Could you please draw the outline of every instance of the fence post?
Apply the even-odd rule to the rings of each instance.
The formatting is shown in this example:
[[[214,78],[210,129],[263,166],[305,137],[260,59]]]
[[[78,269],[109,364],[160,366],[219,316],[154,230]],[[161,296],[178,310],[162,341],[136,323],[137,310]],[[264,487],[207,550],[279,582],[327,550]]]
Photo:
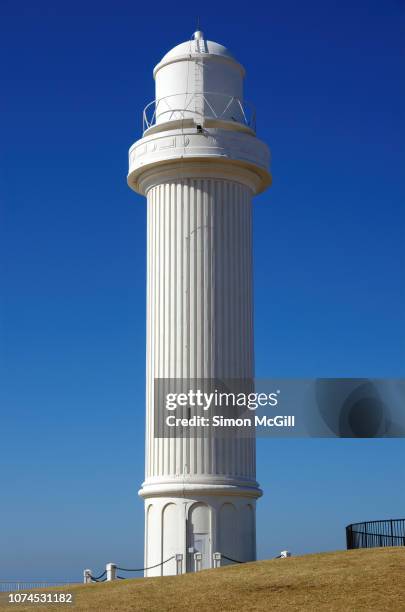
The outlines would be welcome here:
[[[346,527],[346,542],[347,550],[349,550],[353,548],[353,540],[352,525],[350,525]]]
[[[116,572],[117,568],[116,564],[112,563],[108,563],[107,565],[106,563],[106,579],[107,581],[111,581],[116,580]]]
[[[183,554],[177,554],[175,555],[176,565],[176,575],[179,575],[183,573],[182,569],[183,563]]]
[[[194,571],[197,572],[201,570],[202,568],[202,554],[201,552],[198,552],[194,553]]]
[[[85,569],[83,573],[83,580],[84,584],[92,583],[91,582],[91,570],[89,569]]]
[[[214,553],[213,554],[213,568],[217,568],[221,567],[221,554],[220,552],[216,552]]]

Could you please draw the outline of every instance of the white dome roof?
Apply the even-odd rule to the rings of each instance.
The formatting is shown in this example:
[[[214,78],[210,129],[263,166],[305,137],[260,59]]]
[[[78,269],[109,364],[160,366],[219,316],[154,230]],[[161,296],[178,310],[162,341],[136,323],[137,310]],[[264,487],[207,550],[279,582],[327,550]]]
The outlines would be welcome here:
[[[202,32],[198,31],[194,34],[194,38],[179,44],[166,53],[162,59],[157,65],[154,70],[154,75],[162,67],[170,63],[186,59],[190,55],[200,54],[204,56],[208,55],[230,61],[237,65],[244,76],[244,69],[225,46],[222,45],[213,41],[205,40]]]
[[[191,53],[198,53],[199,51],[198,46],[197,48],[198,41],[194,40],[190,40],[182,43],[176,46],[166,53],[160,62],[166,62],[167,60],[171,60],[179,56],[182,56]],[[219,43],[207,40],[202,40],[200,44],[204,49],[203,53],[206,53],[223,56],[233,59],[234,58],[228,49]]]

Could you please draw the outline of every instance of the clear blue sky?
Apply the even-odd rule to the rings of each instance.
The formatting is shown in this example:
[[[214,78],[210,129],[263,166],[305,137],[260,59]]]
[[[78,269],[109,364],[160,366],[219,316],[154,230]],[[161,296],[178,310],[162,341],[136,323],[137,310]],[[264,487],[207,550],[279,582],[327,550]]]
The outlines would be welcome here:
[[[146,14],[135,1],[1,2],[1,80],[0,159],[1,239],[1,487],[0,578],[80,578],[83,567],[99,569],[109,560],[132,566],[143,563],[143,505],[136,493],[143,479],[145,344],[145,201],[126,187],[127,149],[141,134],[141,110],[154,96],[153,67],[167,50],[191,36],[198,11],[206,37],[227,45],[247,69],[246,98],[257,106],[259,135],[271,145],[274,186],[254,204],[256,366],[258,377],[404,376],[405,337],[403,169],[404,115],[403,3],[398,0],[285,1],[246,5],[205,3],[194,12],[188,3],[153,4]],[[287,547],[296,553],[344,548],[344,524],[360,520],[405,516],[404,440],[267,440],[258,441],[258,478],[266,493],[258,505],[258,552],[263,559]]]

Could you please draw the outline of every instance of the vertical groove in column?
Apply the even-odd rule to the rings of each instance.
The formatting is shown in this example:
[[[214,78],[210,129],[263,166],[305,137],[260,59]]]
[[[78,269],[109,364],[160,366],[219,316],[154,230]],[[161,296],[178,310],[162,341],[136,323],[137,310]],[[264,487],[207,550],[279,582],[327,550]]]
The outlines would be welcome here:
[[[173,213],[175,217],[175,223],[176,233],[175,237],[176,261],[176,275],[175,294],[176,296],[174,318],[176,344],[175,351],[175,369],[174,378],[182,378],[181,366],[182,362],[182,330],[183,326],[182,321],[182,232],[182,201],[178,183],[173,183]],[[182,462],[182,442],[181,438],[177,433],[176,438],[176,456],[175,475],[180,473]]]
[[[161,231],[160,208],[160,186],[158,186],[156,194],[156,246],[155,244],[156,252],[155,278],[156,290],[155,319],[154,324],[156,326],[155,333],[155,362],[153,366],[153,372],[152,385],[153,383],[153,378],[160,376],[161,359],[160,348],[160,336],[162,332],[161,327],[161,304],[162,300],[161,296],[160,265],[160,239]],[[155,470],[153,475],[160,475],[160,447],[159,440],[155,439],[153,441],[155,449]]]
[[[204,221],[204,214],[206,207],[206,198],[207,180],[201,179],[200,205],[198,222],[199,228],[199,283],[199,328],[201,341],[200,362],[200,369],[199,374],[204,380],[206,377],[206,357],[205,353],[206,349],[206,335],[205,318],[207,310],[207,298],[206,289],[204,281],[204,266],[205,262],[204,255],[204,249],[206,241],[206,231]],[[206,474],[206,447],[208,442],[203,429],[199,445],[200,451],[199,456],[200,470],[201,474]]]
[[[186,304],[185,311],[186,315],[185,319],[186,339],[186,352],[185,361],[186,369],[185,376],[188,381],[190,378],[190,354],[191,350],[190,345],[190,310],[191,298],[190,294],[191,276],[190,265],[191,267],[190,252],[190,219],[191,197],[193,190],[191,180],[186,180],[184,186],[184,193],[186,217],[187,220],[185,228],[186,267],[186,286],[185,290],[186,294]],[[185,467],[187,472],[191,474],[190,457],[190,439],[189,434],[185,436],[186,447],[185,452],[186,456]]]
[[[153,441],[153,430],[151,426],[153,418],[153,404],[154,398],[153,379],[155,346],[155,309],[156,299],[155,274],[156,260],[155,256],[156,248],[156,230],[155,213],[156,209],[155,202],[155,191],[151,190],[148,194],[149,211],[151,220],[150,235],[151,241],[147,244],[148,262],[150,269],[150,274],[151,288],[150,301],[147,305],[147,311],[150,318],[150,332],[147,341],[147,352],[149,355],[149,367],[146,372],[146,391],[147,417],[149,428],[147,443],[149,451],[148,456],[149,460],[147,468],[147,477],[151,476],[155,471],[154,459],[155,455],[155,447]]]
[[[193,299],[191,317],[193,322],[192,331],[192,339],[193,343],[192,356],[192,379],[197,378],[199,374],[198,369],[198,356],[199,352],[198,339],[199,334],[198,325],[198,226],[198,216],[197,212],[200,195],[199,180],[194,179],[193,182],[194,183],[192,209],[193,213],[192,222],[190,226],[190,248],[192,256],[192,277],[191,288]],[[198,468],[198,456],[197,451],[199,444],[199,438],[193,437],[190,443],[193,452],[191,461],[193,473],[199,473]]]
[[[158,249],[159,233],[158,210],[158,194],[153,189],[152,207],[153,205],[153,219],[154,225],[153,232],[154,236],[153,247],[153,257],[154,263],[152,271],[152,281],[154,289],[154,300],[152,306],[153,318],[151,323],[153,328],[151,348],[152,350],[152,361],[149,386],[152,392],[151,395],[150,415],[151,424],[154,420],[153,404],[154,396],[154,378],[157,373],[156,368],[159,360],[159,356],[157,348],[159,330],[158,321],[159,286],[158,283]],[[153,449],[151,471],[151,477],[158,473],[157,452],[157,445],[154,439],[154,429],[150,431],[151,438],[150,442]]]
[[[253,348],[253,289],[252,280],[253,276],[252,259],[252,243],[251,239],[252,223],[251,212],[252,214],[250,199],[246,199],[247,232],[246,233],[247,246],[246,250],[249,269],[249,273],[246,278],[248,279],[248,285],[246,293],[247,305],[248,305],[247,309],[248,311],[246,315],[248,339],[248,357],[247,364],[249,368],[250,376],[254,377]],[[249,438],[248,456],[245,463],[249,466],[249,474],[253,474],[252,478],[255,477],[255,471],[253,467],[255,444],[255,439]]]
[[[240,238],[242,247],[241,250],[241,273],[244,280],[243,291],[243,302],[241,312],[241,318],[246,321],[247,311],[247,306],[249,298],[248,294],[249,288],[249,281],[248,279],[251,274],[251,270],[248,264],[248,257],[246,241],[246,229],[242,232],[242,228],[246,228],[247,221],[246,213],[250,205],[249,196],[245,189],[241,195],[241,227]],[[241,354],[245,356],[242,365],[242,377],[249,378],[252,374],[250,371],[248,364],[247,352],[249,339],[249,333],[245,326],[243,334],[241,337]],[[249,458],[249,438],[244,443],[244,451],[242,459],[244,466],[244,470],[243,474],[246,478],[250,476],[250,469],[247,465]]]
[[[167,185],[168,233],[167,231],[168,252],[168,271],[169,283],[167,288],[168,296],[168,307],[169,341],[168,354],[167,375],[169,379],[173,377],[174,361],[174,346],[175,344],[173,314],[175,305],[174,296],[174,284],[176,277],[177,270],[174,264],[173,252],[174,240],[174,218],[172,211],[171,182]],[[173,432],[171,429],[168,441],[168,464],[164,473],[175,473],[175,463],[173,460],[173,451],[175,443],[173,439]]]
[[[241,220],[241,205],[242,189],[240,184],[236,184],[235,215],[234,239],[235,247],[234,251],[235,257],[235,275],[236,279],[234,296],[235,296],[236,309],[235,326],[242,320],[241,311],[243,307],[243,301],[245,298],[243,287],[244,279],[242,272],[242,256],[243,252],[241,240],[241,231],[242,227]],[[241,343],[245,332],[244,327],[239,326],[239,329],[235,331],[234,335],[235,339],[235,378],[242,378],[244,375],[242,365],[244,358],[241,348]],[[235,452],[234,473],[244,475],[243,458],[243,453],[245,445],[245,439],[238,435],[235,446]]]
[[[158,271],[159,287],[159,298],[158,302],[159,314],[159,323],[158,346],[157,348],[159,357],[158,378],[164,379],[165,359],[165,337],[166,333],[165,324],[165,286],[164,282],[165,266],[165,221],[164,197],[165,185],[159,185],[158,192],[158,201],[159,245]],[[158,450],[158,476],[163,475],[165,443],[163,439],[155,440]]]
[[[236,282],[235,275],[235,243],[234,239],[235,217],[236,191],[236,183],[231,182],[229,186],[228,212],[229,218],[227,225],[229,259],[227,276],[228,284],[227,298],[229,302],[228,311],[228,335],[227,376],[236,378],[237,374],[235,371],[234,341],[234,334],[240,331],[234,329],[236,304],[235,303],[235,286]],[[235,446],[237,443],[237,434],[234,442],[230,437],[227,437],[228,451],[228,462],[227,469],[228,473],[233,475],[235,470]],[[227,307],[225,302],[225,309]]]
[[[156,252],[157,234],[156,211],[156,193],[154,189],[151,195],[151,212],[152,226],[151,231],[152,235],[151,256],[151,282],[153,293],[151,297],[152,301],[151,308],[151,331],[150,350],[151,354],[150,359],[150,379],[148,383],[151,396],[149,400],[149,423],[150,427],[149,434],[149,444],[151,451],[151,466],[150,464],[151,475],[156,474],[156,449],[153,438],[154,432],[154,414],[153,410],[154,394],[154,387],[153,374],[155,365],[156,353],[156,306],[157,302],[156,279]]]
[[[168,376],[170,338],[169,311],[169,307],[168,292],[170,284],[170,270],[168,258],[169,256],[168,247],[169,225],[169,218],[168,185],[167,183],[162,186],[162,204],[163,230],[162,234],[163,246],[162,278],[163,288],[163,344],[162,348],[163,366],[163,379]],[[166,469],[168,466],[168,454],[169,438],[166,437],[162,439],[162,452],[161,475],[167,473]]]
[[[153,226],[151,216],[152,212],[151,201],[152,194],[147,199],[147,282],[146,312],[147,322],[147,340],[146,363],[146,374],[151,370],[151,331],[152,325],[151,321],[152,315],[150,307],[153,301],[152,297],[151,276],[151,270],[152,266],[150,249],[151,241],[151,230]],[[151,446],[149,442],[150,440],[150,427],[149,423],[150,417],[149,403],[150,391],[148,388],[149,382],[147,378],[146,385],[146,402],[145,425],[146,434],[145,455],[146,476],[149,476],[150,470],[150,458]]]
[[[209,232],[207,242],[207,280],[207,299],[209,311],[208,316],[208,330],[207,334],[208,340],[208,347],[207,356],[208,364],[207,377],[212,379],[215,368],[215,357],[213,349],[213,287],[214,283],[213,264],[214,257],[213,244],[213,201],[215,190],[215,181],[210,179],[210,188],[207,192],[207,223],[209,228]],[[210,437],[209,461],[207,468],[208,473],[215,473],[214,458],[214,445],[211,435]]]

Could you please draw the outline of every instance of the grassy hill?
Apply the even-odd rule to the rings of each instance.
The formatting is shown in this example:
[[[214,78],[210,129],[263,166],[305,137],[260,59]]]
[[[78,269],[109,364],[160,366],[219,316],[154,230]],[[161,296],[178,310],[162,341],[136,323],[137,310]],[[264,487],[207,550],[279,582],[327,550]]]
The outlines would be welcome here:
[[[222,612],[283,610],[294,611],[338,611],[343,612],[368,610],[376,612],[385,611],[405,611],[405,547],[335,552],[272,560],[225,567],[181,576],[130,580],[88,585],[78,585],[67,588],[47,589],[75,592],[75,606],[53,605],[17,605],[11,606],[20,612],[27,610],[39,612],[44,610],[107,611],[177,612],[212,611],[218,610]],[[9,604],[1,604],[0,608],[11,608]]]

